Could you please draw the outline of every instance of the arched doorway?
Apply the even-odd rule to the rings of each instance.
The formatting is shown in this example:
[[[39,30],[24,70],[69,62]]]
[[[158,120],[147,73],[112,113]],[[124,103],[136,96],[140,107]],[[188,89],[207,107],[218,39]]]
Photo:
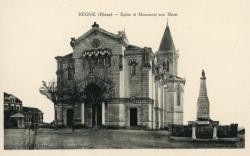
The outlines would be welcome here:
[[[92,83],[88,85],[87,85],[84,90],[86,98],[84,102],[85,104],[85,122],[86,120],[85,125],[88,127],[101,127],[102,123],[102,99],[103,89],[96,85],[97,84]]]

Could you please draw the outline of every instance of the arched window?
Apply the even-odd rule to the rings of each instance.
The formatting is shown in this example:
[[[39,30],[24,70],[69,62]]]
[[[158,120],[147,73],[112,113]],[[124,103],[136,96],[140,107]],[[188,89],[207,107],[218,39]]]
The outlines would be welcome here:
[[[169,61],[167,61],[166,67],[166,71],[169,72]]]
[[[130,74],[133,75],[131,76],[136,75],[136,67],[138,64],[137,60],[135,59],[131,59],[129,62],[130,70]]]
[[[181,104],[181,100],[182,88],[180,84],[178,84],[176,88],[176,93],[177,97],[176,95],[177,101],[177,106],[180,106]]]
[[[163,70],[166,70],[166,63],[164,61],[162,65],[163,66]]]

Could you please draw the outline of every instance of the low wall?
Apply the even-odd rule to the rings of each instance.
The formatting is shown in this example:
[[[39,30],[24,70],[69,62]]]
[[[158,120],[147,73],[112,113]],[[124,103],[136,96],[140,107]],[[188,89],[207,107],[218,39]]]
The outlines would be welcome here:
[[[213,139],[214,127],[212,124],[204,125],[194,125],[188,124],[190,125],[170,125],[169,129],[170,131],[170,138],[176,140],[190,140],[190,137],[192,141],[192,127],[195,126],[195,140],[199,141],[199,140],[203,141],[204,140],[209,140],[228,141],[236,141],[238,140],[237,133],[238,135],[237,127],[238,129],[238,124],[224,125],[220,125],[216,126],[217,128],[217,137]]]
[[[192,125],[169,125],[170,135],[170,136],[177,137],[192,137]]]
[[[238,130],[236,129],[238,129],[238,125],[236,124],[233,124],[229,125],[222,125],[224,126],[219,125],[217,129],[217,134],[218,138],[228,138],[237,137]]]

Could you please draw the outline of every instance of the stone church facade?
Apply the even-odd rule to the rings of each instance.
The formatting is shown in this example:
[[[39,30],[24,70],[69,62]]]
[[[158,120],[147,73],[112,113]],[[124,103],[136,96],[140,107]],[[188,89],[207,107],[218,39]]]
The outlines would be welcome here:
[[[73,52],[65,56],[57,56],[57,77],[58,87],[63,84],[62,82],[68,82],[77,80],[79,88],[83,91],[82,99],[73,106],[71,100],[62,100],[56,109],[57,115],[58,125],[71,126],[74,119],[76,125],[81,125],[85,127],[122,127],[126,128],[135,127],[141,127],[147,129],[159,129],[168,127],[169,124],[183,124],[183,99],[185,79],[178,77],[178,61],[179,53],[174,44],[168,24],[163,35],[158,51],[153,52],[151,48],[147,47],[142,48],[129,43],[124,31],[120,31],[116,34],[111,33],[99,27],[98,23],[94,23],[89,31],[78,38],[71,38],[70,46],[72,46]]]

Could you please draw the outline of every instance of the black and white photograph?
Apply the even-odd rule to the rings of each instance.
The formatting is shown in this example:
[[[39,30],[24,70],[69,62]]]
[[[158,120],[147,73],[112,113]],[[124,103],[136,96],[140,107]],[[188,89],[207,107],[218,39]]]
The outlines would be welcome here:
[[[248,136],[244,133],[249,127],[250,63],[249,59],[250,13],[250,2],[244,0],[236,1],[200,1],[196,0],[186,1],[105,1],[56,0],[34,1],[2,0],[0,4],[0,81],[2,105],[1,126],[2,149],[1,153],[10,155],[10,151],[17,155],[19,151],[28,150],[37,153],[44,151],[73,151],[79,153],[100,150],[104,152],[114,152],[118,150],[125,149],[124,153],[138,150],[149,155],[153,154],[166,155],[171,153],[191,155],[201,154],[210,149],[205,155],[210,155],[217,152],[230,154],[247,155],[248,145]]]

